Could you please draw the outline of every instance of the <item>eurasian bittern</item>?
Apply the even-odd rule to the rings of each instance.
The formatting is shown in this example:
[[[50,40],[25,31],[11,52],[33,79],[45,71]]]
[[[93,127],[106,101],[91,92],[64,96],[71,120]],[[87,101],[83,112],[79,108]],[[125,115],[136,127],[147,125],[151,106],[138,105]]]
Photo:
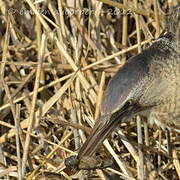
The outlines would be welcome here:
[[[146,112],[150,121],[153,121],[161,127],[180,131],[180,4],[175,7],[170,16],[164,32],[155,42],[141,53],[130,59],[114,76],[110,81],[105,92],[104,100],[103,100],[101,108],[101,117],[96,123],[90,135],[79,151],[78,156],[72,156],[66,159],[65,163],[68,168],[78,168],[79,163],[83,157],[91,157],[97,148],[113,130],[117,127],[120,122],[126,121],[138,113]]]

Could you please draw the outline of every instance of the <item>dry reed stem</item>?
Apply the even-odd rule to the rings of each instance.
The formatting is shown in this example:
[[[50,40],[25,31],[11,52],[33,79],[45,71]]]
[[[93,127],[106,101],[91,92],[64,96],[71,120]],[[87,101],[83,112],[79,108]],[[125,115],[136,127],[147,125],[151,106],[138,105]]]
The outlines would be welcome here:
[[[21,107],[18,103],[16,106],[16,116],[15,120],[16,134],[16,146],[17,150],[15,151],[17,151],[18,167],[18,180],[22,180],[22,166],[21,161],[20,146],[20,107]]]
[[[38,91],[40,78],[42,70],[42,66],[44,58],[44,56],[46,45],[46,38],[45,34],[42,35],[41,48],[39,56],[37,69],[35,82],[34,87],[32,100],[31,109],[29,117],[28,126],[28,132],[29,134],[32,130],[34,121],[35,112],[35,109],[37,98]],[[29,148],[31,137],[28,133],[26,136],[24,147],[24,151],[22,159],[22,174],[23,178],[25,174],[25,170],[28,156],[29,150]]]
[[[105,140],[103,143],[104,145],[112,156],[120,168],[124,174],[130,176],[128,177],[133,177],[132,173],[128,170],[125,164],[126,163],[124,163],[120,160],[118,156],[112,148],[108,141],[109,140]]]
[[[142,133],[141,120],[139,116],[137,116],[137,121],[136,119],[137,123],[137,128],[138,144],[138,148],[139,160],[137,164],[138,172],[138,179],[143,180],[145,179],[144,168],[144,161],[143,146],[143,142]]]
[[[123,22],[122,27],[122,45],[126,47],[127,46],[128,38],[128,20],[127,15],[124,15],[122,18],[122,24]],[[124,54],[121,61],[123,62],[121,63],[125,63],[126,59],[126,54]],[[123,4],[126,5],[127,4],[127,0],[123,0]],[[125,14],[125,9],[124,12]]]
[[[136,162],[138,163],[139,159],[137,152],[133,146],[129,141],[125,135],[122,131],[123,130],[118,129],[118,135],[119,135],[121,140],[124,144],[133,157]]]
[[[103,96],[104,89],[105,83],[105,72],[102,72],[102,74],[100,82],[99,89],[97,97],[96,105],[95,114],[94,118],[95,120],[99,118],[100,112],[100,108]]]
[[[158,9],[158,5],[157,0],[153,0],[154,10],[154,14],[156,25],[156,33],[155,37],[159,37],[160,33],[160,25],[159,18]]]

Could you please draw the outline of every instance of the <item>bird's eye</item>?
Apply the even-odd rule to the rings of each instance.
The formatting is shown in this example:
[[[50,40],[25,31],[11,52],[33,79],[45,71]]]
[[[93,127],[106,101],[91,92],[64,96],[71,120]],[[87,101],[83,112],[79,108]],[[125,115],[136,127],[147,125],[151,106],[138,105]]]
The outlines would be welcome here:
[[[132,105],[133,104],[133,100],[131,99],[129,99],[126,104],[128,105]]]
[[[133,105],[131,104],[134,104],[134,101],[131,99],[129,99],[125,104],[123,108],[125,109]]]

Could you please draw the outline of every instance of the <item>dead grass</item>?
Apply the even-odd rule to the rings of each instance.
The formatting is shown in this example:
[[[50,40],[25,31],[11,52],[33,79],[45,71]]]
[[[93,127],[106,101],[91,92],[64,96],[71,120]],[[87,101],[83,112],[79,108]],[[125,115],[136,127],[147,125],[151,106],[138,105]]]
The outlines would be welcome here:
[[[81,171],[73,174],[64,167],[64,159],[69,156],[75,154],[85,140],[100,112],[100,105],[106,85],[118,68],[122,66],[128,58],[142,51],[153,39],[158,37],[165,25],[166,15],[173,6],[177,4],[178,0],[160,1],[155,0],[151,1],[123,0],[121,4],[114,1],[104,0],[78,1],[72,0],[36,1],[26,0],[22,1],[12,0],[0,1],[0,98],[0,179],[79,179],[87,179],[88,171]],[[111,135],[97,154],[108,161],[113,158],[114,165],[104,170],[96,170],[91,173],[92,179],[105,179],[105,174],[116,175],[118,179],[161,179],[165,180],[170,179],[176,180],[180,178],[180,163],[178,158],[180,154],[180,136],[174,132],[170,133],[171,144],[168,143],[167,133],[156,128],[149,128],[144,118],[137,117],[137,124],[135,119],[128,123],[121,124],[119,129]],[[143,147],[137,143],[143,143]]]

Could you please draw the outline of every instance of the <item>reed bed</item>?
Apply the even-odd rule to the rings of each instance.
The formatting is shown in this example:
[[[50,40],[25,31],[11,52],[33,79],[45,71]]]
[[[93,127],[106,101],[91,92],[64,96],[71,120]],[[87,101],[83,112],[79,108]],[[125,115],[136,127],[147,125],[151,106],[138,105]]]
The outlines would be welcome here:
[[[179,0],[121,0],[117,1],[103,0],[67,0],[63,1],[59,0],[38,0],[34,1],[30,0],[19,1],[15,0],[0,1],[0,130],[0,179],[19,179],[40,179],[69,179],[125,179],[176,180],[180,178],[180,135],[174,132],[163,131],[155,126],[150,128],[145,117],[135,117],[129,122],[120,124],[117,128],[98,150],[96,156],[101,158],[104,164],[111,162],[108,168],[89,171],[83,170],[71,173],[64,165],[65,158],[76,154],[90,132],[95,122],[100,115],[100,106],[107,83],[119,68],[131,57],[137,54],[150,45],[162,32],[171,8],[177,4]]]

